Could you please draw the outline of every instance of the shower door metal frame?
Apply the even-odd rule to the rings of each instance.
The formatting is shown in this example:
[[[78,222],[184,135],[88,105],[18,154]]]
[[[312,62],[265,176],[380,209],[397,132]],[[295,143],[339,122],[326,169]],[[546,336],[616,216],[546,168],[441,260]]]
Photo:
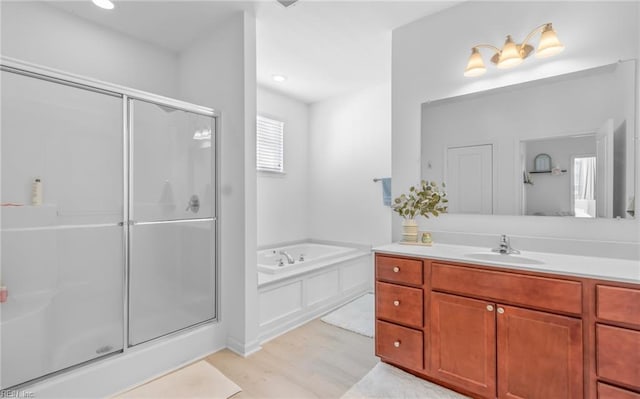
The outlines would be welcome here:
[[[131,165],[132,157],[131,146],[129,100],[135,99],[174,108],[212,118],[214,134],[212,141],[214,162],[212,163],[213,195],[215,205],[212,209],[212,217],[205,220],[212,220],[215,251],[213,258],[214,266],[214,317],[209,319],[136,345],[139,346],[152,345],[204,325],[220,322],[220,286],[219,217],[220,203],[219,199],[220,159],[219,155],[221,113],[214,109],[151,93],[78,75],[5,56],[0,56],[0,70],[38,79],[120,98],[122,102],[123,176],[123,208],[122,221],[118,223],[123,229],[123,348],[119,351],[107,354],[36,378],[6,389],[13,389],[27,386],[108,358],[125,354],[133,348],[129,342],[129,305],[130,235],[129,228],[132,222],[130,218],[130,200]]]
[[[125,164],[125,201],[127,212],[125,219],[125,232],[126,236],[125,249],[126,256],[125,313],[125,350],[152,342],[175,335],[187,330],[209,323],[219,321],[219,301],[220,297],[218,276],[219,253],[218,248],[219,241],[218,234],[218,218],[219,200],[218,196],[219,168],[219,136],[218,132],[220,116],[213,109],[209,109],[179,101],[167,102],[161,97],[156,96],[150,97],[145,97],[133,95],[123,95],[123,108],[125,112],[125,144],[127,148]],[[215,297],[214,317],[179,329],[136,344],[131,344],[130,339],[129,313],[130,307],[129,301],[130,297],[131,245],[132,227],[138,225],[156,225],[190,223],[191,222],[209,221],[213,223],[213,232],[215,239],[214,267]],[[214,159],[212,165],[214,169],[211,176],[214,182],[213,187],[214,193],[213,198],[215,205],[212,209],[212,216],[203,218],[164,220],[139,222],[131,219],[131,212],[134,208],[132,190],[133,192],[133,141],[135,133],[133,127],[133,119],[134,109],[131,100],[138,100],[160,106],[166,106],[174,109],[212,118],[212,136],[213,154]]]

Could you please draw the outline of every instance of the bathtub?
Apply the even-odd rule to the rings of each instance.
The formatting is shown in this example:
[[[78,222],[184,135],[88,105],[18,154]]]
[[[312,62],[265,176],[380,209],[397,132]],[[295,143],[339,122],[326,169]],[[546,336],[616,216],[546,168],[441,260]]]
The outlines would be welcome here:
[[[373,289],[373,262],[370,248],[351,244],[334,243],[302,242],[292,245],[283,245],[261,250],[257,253],[259,312],[259,340],[263,343],[336,308]],[[293,257],[294,263],[288,264],[286,256],[279,254],[284,250]]]
[[[261,250],[257,255],[258,271],[270,274],[277,274],[287,272],[296,269],[301,269],[308,270],[314,266],[319,266],[326,263],[331,260],[345,256],[351,255],[355,255],[359,252],[359,248],[342,246],[313,243],[303,243]],[[287,260],[286,256],[281,254],[282,251],[292,255],[294,263],[290,264]]]

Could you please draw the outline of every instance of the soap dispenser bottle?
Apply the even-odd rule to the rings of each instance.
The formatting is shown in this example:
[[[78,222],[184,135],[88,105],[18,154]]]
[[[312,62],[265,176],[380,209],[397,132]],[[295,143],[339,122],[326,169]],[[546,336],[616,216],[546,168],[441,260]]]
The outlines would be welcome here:
[[[42,205],[43,201],[43,194],[42,183],[40,178],[36,178],[32,184],[31,198],[31,202],[33,206],[38,206]]]

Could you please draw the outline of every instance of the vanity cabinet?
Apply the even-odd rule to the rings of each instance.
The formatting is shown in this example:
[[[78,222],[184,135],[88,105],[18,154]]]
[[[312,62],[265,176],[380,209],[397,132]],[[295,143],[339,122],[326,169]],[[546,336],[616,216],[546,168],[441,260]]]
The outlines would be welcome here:
[[[582,323],[580,319],[437,292],[432,292],[431,297],[431,369],[435,376],[483,397],[495,397],[496,393],[501,398],[583,398]]]
[[[597,322],[595,327],[596,359],[596,371],[598,379],[598,398],[640,398],[640,394],[631,391],[640,391],[640,289],[625,287],[617,287],[606,284],[597,284],[596,289],[596,310]],[[623,388],[616,388],[606,384],[616,384]]]
[[[496,341],[495,306],[485,301],[466,298],[461,296],[438,293],[431,293],[430,337],[431,355],[431,364],[430,369],[436,377],[484,397],[494,397],[496,390]]]
[[[421,377],[476,398],[539,398],[640,399],[640,284],[605,282],[599,280],[463,263],[377,253],[376,259],[376,354],[383,360]]]
[[[411,370],[424,370],[424,315],[423,262],[419,260],[377,255],[376,260],[375,277],[376,303],[376,355],[389,362]]]
[[[511,398],[583,398],[582,322],[580,317],[582,310],[582,287],[580,282],[508,272],[496,271],[433,261],[431,267],[431,347],[432,359],[431,370],[440,377],[483,397]],[[566,313],[575,316],[570,317],[550,312]]]
[[[497,328],[498,398],[583,398],[583,336],[582,321],[576,318],[498,304],[496,310]]]

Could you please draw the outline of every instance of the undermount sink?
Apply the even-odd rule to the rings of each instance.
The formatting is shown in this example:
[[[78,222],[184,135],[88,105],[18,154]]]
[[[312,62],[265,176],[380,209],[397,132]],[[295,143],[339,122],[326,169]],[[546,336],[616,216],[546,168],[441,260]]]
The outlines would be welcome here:
[[[516,264],[530,264],[534,265],[537,264],[539,265],[545,263],[536,259],[535,259],[513,254],[504,254],[488,252],[483,252],[477,253],[466,254],[465,257],[480,260],[496,262]]]

